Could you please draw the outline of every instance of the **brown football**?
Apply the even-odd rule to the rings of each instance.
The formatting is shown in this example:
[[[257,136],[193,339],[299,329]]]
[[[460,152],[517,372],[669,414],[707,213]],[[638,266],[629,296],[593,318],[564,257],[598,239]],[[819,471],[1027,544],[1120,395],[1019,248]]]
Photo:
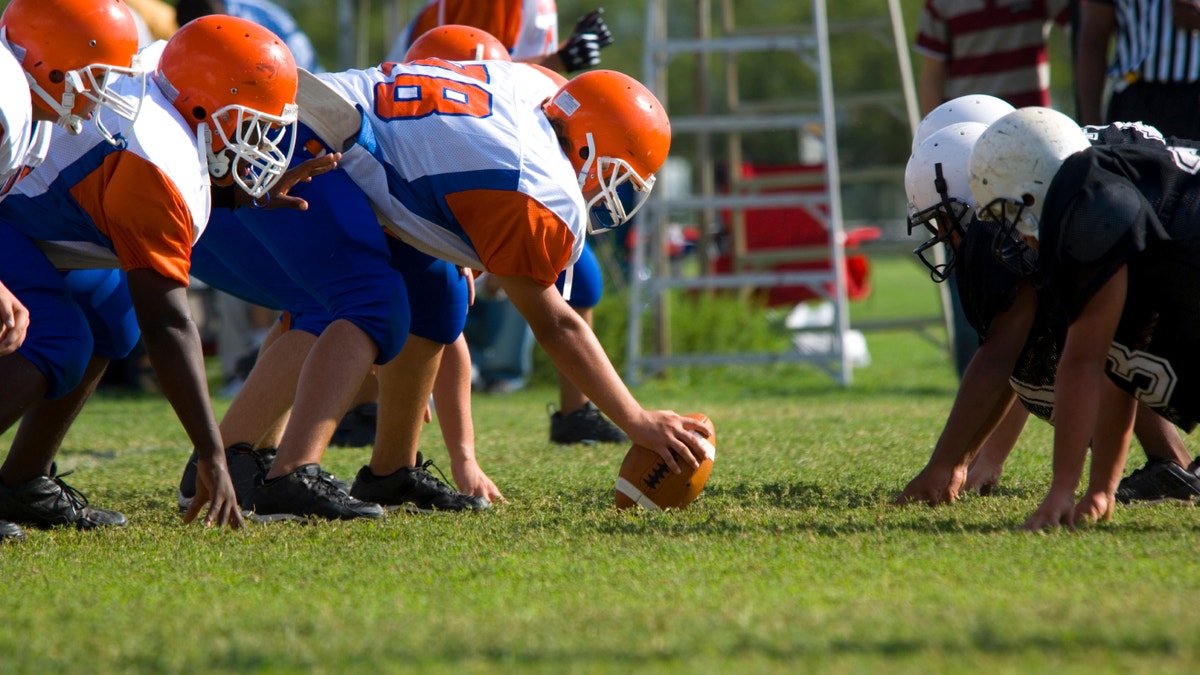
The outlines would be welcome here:
[[[616,483],[615,496],[617,509],[623,509],[638,505],[651,511],[683,508],[692,502],[702,491],[711,473],[715,456],[715,429],[711,421],[705,415],[696,413],[684,416],[701,421],[707,428],[707,435],[696,434],[704,441],[707,458],[694,470],[687,464],[679,462],[682,473],[676,474],[672,473],[663,458],[653,450],[634,444],[627,453],[621,465]]]

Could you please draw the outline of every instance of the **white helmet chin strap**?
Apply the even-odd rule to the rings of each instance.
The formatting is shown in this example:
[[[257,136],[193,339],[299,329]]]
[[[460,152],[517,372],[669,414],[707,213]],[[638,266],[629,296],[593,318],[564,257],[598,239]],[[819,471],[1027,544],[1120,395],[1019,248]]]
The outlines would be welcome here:
[[[592,133],[588,132],[586,136],[588,150],[588,154],[584,164],[577,175],[578,185],[582,189],[587,179],[588,173],[596,158],[596,152],[594,140]]]
[[[211,177],[219,179],[228,174],[231,163],[226,153],[214,154],[212,150],[212,130],[206,122],[200,122],[197,128],[197,147]]]

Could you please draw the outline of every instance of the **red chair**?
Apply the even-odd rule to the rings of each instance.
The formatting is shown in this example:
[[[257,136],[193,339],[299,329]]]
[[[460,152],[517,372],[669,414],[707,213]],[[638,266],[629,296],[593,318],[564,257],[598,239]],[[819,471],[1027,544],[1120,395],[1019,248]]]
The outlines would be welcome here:
[[[823,201],[815,207],[819,214],[815,216],[808,206],[744,209],[745,256],[735,271],[733,246],[734,212],[728,209],[722,212],[729,245],[713,262],[713,273],[764,271],[830,270],[828,231],[823,223],[828,214],[828,205]],[[742,194],[803,193],[824,194],[824,165],[756,165],[745,163],[741,166]],[[852,301],[867,297],[871,291],[869,280],[870,266],[866,255],[851,252],[863,243],[878,239],[882,233],[878,227],[858,227],[846,231],[845,262],[848,296]],[[807,286],[777,286],[764,289],[768,306],[791,305],[823,296]],[[830,297],[834,289],[831,283],[826,291]]]

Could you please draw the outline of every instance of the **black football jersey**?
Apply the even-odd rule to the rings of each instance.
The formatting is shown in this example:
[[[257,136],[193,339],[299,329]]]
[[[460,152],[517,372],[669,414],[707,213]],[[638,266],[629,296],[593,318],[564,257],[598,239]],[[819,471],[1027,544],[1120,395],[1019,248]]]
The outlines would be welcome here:
[[[1069,321],[1075,318],[1103,284],[1122,266],[1128,266],[1129,285],[1124,310],[1109,357],[1108,373],[1115,383],[1189,432],[1200,417],[1200,175],[1200,158],[1195,149],[1138,139],[1112,146],[1094,146],[1067,159],[1049,187],[1041,219],[1038,279],[1040,303]]]
[[[981,341],[985,341],[995,315],[1010,308],[1015,300],[1020,279],[1014,271],[997,260],[993,251],[1000,225],[987,221],[972,220],[955,252],[958,260],[955,270],[964,317],[979,334]],[[1046,421],[1053,421],[1054,380],[1066,325],[1060,322],[1056,330],[1051,313],[1039,311],[1010,377],[1010,383],[1021,403],[1030,413]]]

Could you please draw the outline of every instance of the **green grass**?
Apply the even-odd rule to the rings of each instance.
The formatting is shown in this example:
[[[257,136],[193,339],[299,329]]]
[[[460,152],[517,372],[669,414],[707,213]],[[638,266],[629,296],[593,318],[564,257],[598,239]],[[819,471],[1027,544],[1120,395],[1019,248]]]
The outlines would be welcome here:
[[[380,522],[253,526],[237,533],[182,526],[174,508],[174,486],[190,447],[168,408],[158,397],[100,397],[86,407],[58,459],[95,504],[121,508],[132,522],[128,528],[102,532],[30,531],[24,544],[0,547],[0,673],[89,672],[806,672],[1194,672],[1198,657],[1197,549],[1200,509],[1166,506],[1118,509],[1114,522],[1074,533],[1026,534],[1016,529],[1038,502],[1046,483],[1050,429],[1031,425],[993,497],[968,497],[953,507],[893,509],[889,500],[924,463],[957,385],[943,353],[910,332],[868,334],[873,362],[844,390],[810,367],[693,370],[639,386],[635,392],[646,406],[709,414],[718,428],[718,463],[704,495],[686,511],[660,515],[615,512],[611,487],[624,447],[605,446],[564,449],[549,444],[543,409],[556,393],[544,385],[504,397],[476,397],[475,415],[481,461],[509,499],[489,513],[462,517],[393,515]],[[906,303],[931,312],[932,287],[914,265],[883,261],[877,268],[875,296],[855,308],[855,317],[885,316]],[[368,457],[365,450],[330,449],[325,466],[338,475],[351,476]],[[449,468],[435,424],[423,439],[424,453]]]

